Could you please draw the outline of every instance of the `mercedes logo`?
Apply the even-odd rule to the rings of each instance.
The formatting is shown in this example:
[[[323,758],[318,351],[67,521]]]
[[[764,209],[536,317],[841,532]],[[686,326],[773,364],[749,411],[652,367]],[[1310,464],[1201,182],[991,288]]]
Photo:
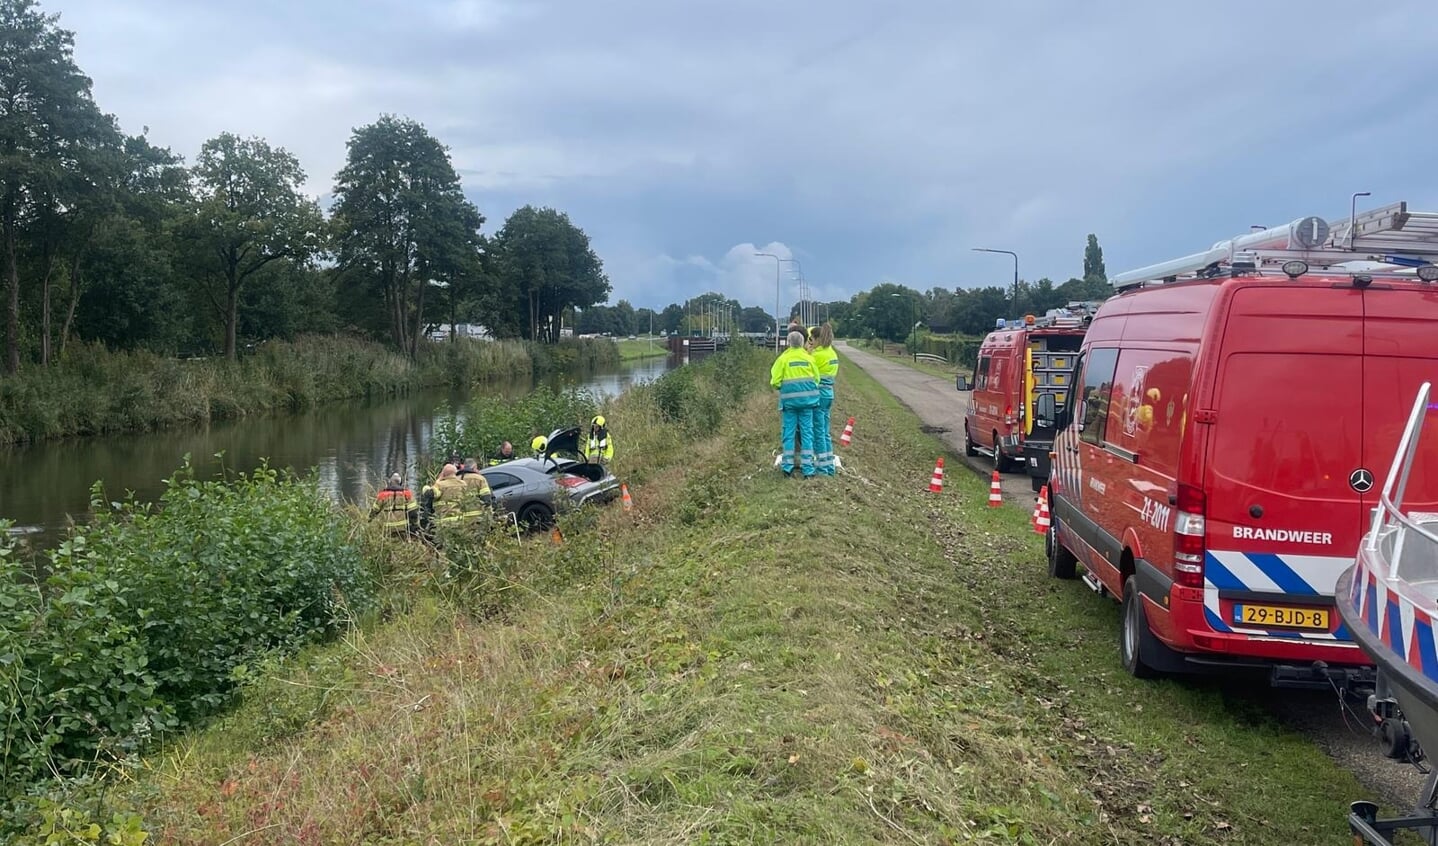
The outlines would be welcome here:
[[[1352,472],[1349,478],[1349,484],[1357,493],[1366,493],[1374,486],[1374,478],[1371,472],[1365,468],[1360,468]]]

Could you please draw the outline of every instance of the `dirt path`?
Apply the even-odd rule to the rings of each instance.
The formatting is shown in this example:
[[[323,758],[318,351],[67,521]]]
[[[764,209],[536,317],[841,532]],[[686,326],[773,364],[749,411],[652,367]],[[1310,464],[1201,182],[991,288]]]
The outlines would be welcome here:
[[[1305,733],[1341,765],[1355,773],[1377,797],[1355,797],[1351,799],[1375,798],[1406,810],[1413,804],[1422,787],[1423,776],[1412,766],[1383,758],[1376,741],[1368,734],[1361,715],[1350,713],[1345,717],[1335,695],[1302,691],[1266,690],[1229,691],[1224,694],[1249,696],[1284,722]],[[851,361],[877,379],[961,457],[965,466],[987,479],[992,471],[992,462],[984,457],[964,458],[963,420],[970,393],[957,391],[953,381],[935,377],[840,341],[835,346]],[[1002,475],[1001,489],[1007,502],[1030,511],[1035,498],[1027,475],[1011,473]],[[1362,712],[1362,703],[1353,702],[1351,706]]]

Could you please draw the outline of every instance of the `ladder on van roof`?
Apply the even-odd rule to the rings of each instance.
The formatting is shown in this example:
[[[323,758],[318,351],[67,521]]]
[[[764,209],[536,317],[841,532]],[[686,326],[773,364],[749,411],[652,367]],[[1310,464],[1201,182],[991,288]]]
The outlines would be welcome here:
[[[1118,292],[1150,284],[1279,270],[1294,278],[1314,268],[1357,274],[1415,275],[1424,282],[1438,281],[1438,212],[1410,212],[1406,202],[1398,202],[1360,214],[1354,210],[1348,219],[1332,224],[1320,217],[1305,217],[1273,229],[1263,229],[1216,243],[1205,251],[1119,274],[1110,280]],[[1346,267],[1356,262],[1368,265],[1363,267]]]

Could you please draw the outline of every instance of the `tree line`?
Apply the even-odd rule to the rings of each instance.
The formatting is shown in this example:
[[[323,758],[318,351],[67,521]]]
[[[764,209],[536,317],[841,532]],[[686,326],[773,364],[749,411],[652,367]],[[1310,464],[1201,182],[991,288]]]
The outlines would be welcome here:
[[[1027,314],[1040,315],[1073,302],[1103,301],[1115,292],[1107,279],[1101,248],[1095,235],[1089,234],[1084,252],[1083,275],[1058,284],[1045,277],[1031,283],[1022,279],[1015,285],[951,289],[940,287],[922,291],[891,283],[885,283],[855,295],[847,302],[832,304],[832,314],[838,333],[851,337],[873,337],[902,342],[916,331],[915,327],[932,332],[983,335],[994,328],[998,319],[1020,318]]]
[[[0,0],[0,269],[4,282],[4,369],[14,374],[25,361],[47,366],[73,342],[99,342],[111,348],[236,355],[242,344],[311,331],[356,333],[414,355],[422,338],[441,326],[480,321],[496,336],[555,341],[565,314],[606,301],[612,287],[585,233],[558,210],[526,206],[512,213],[492,236],[480,232],[487,219],[465,196],[447,148],[416,121],[388,114],[352,132],[344,166],[334,177],[333,205],[325,211],[303,192],[307,176],[294,154],[261,138],[224,133],[203,143],[192,164],[141,134],[128,134],[94,102],[91,81],[73,61],[74,36],[32,0]]]

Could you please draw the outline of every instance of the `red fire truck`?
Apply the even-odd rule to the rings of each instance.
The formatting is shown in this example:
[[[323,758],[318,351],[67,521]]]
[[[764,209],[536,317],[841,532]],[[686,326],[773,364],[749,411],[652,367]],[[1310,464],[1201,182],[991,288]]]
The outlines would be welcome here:
[[[1051,425],[1037,425],[1032,411],[1039,396],[1052,395],[1057,409],[1065,406],[1073,363],[1096,303],[1070,303],[1067,308],[1051,310],[1043,317],[1027,315],[1021,320],[999,320],[996,328],[982,342],[972,383],[972,392],[965,418],[966,454],[991,456],[999,473],[1021,468],[1030,475],[1033,489],[1037,492],[1049,478],[1049,454],[1054,434]]]

